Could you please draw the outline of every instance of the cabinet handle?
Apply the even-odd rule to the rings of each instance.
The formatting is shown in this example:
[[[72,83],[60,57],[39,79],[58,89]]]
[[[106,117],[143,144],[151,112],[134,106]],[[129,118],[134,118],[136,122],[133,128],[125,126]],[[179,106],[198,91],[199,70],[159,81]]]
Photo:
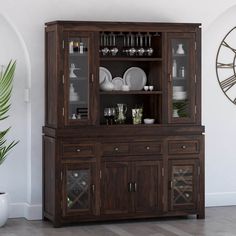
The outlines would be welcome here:
[[[132,192],[132,183],[130,181],[128,184],[128,192]]]
[[[95,191],[95,185],[93,183],[92,188],[92,192],[94,195]]]
[[[134,192],[137,192],[137,184],[138,183],[134,182]]]
[[[81,150],[79,148],[75,151],[80,152]]]
[[[148,146],[146,146],[146,150],[150,150],[150,147]]]
[[[119,151],[119,148],[117,147],[114,148],[115,151]]]
[[[91,74],[91,82],[94,83],[94,74]]]
[[[187,147],[188,146],[184,145],[183,144],[182,149],[186,149]]]
[[[172,77],[171,73],[169,73],[168,80],[170,82],[172,82]]]

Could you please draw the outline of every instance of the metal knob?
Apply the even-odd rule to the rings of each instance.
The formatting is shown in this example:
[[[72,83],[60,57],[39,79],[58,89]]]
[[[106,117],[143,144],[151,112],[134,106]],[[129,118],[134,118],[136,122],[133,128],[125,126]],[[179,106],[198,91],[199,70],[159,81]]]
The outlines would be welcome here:
[[[79,148],[75,151],[80,152],[81,150]]]
[[[132,183],[130,181],[128,184],[128,192],[132,192]]]
[[[182,149],[186,149],[186,146],[184,145],[183,144]]]
[[[115,147],[114,150],[117,151],[120,149],[117,147]]]
[[[151,148],[148,146],[147,145],[146,150],[149,150]]]

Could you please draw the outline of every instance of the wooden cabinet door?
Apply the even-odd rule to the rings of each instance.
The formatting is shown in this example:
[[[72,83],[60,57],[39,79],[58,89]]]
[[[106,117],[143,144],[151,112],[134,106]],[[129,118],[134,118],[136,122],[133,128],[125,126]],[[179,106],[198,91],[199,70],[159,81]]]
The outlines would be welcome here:
[[[131,171],[130,162],[111,162],[107,161],[102,163],[102,175],[101,198],[101,214],[128,214],[131,210],[131,193],[132,189],[130,175]]]
[[[95,192],[96,188],[95,183],[96,182],[95,177],[95,163],[81,163],[77,164],[64,164],[63,169],[63,186],[62,190],[63,194],[63,216],[88,215],[93,215],[95,211]]]
[[[96,92],[98,87],[97,82],[95,79],[96,63],[96,59],[97,57],[94,40],[95,36],[95,33],[89,32],[70,32],[70,31],[64,34],[64,71],[62,77],[62,82],[64,89],[64,101],[61,102],[64,103],[62,112],[65,126],[81,125],[86,124],[96,124],[96,109],[97,105]],[[62,100],[62,95],[58,98]]]
[[[197,210],[199,185],[199,172],[200,174],[199,164],[198,160],[189,159],[187,160],[169,160],[169,210],[173,211],[178,210],[193,210],[193,211]]]
[[[133,189],[134,193],[134,208],[136,213],[155,213],[161,210],[162,184],[162,173],[161,175],[162,162],[158,161],[137,161],[133,163],[133,185],[134,185]]]
[[[168,75],[169,79],[168,90],[168,123],[196,123],[196,113],[200,112],[197,108],[196,100],[195,96],[196,96],[197,79],[196,72],[196,44],[195,33],[168,33]]]

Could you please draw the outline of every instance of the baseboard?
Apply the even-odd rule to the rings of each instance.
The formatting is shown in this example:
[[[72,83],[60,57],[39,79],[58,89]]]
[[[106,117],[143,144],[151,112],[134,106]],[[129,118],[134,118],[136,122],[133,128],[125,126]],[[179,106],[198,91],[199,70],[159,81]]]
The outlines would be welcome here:
[[[206,193],[205,198],[205,203],[206,207],[221,206],[225,206],[236,205],[236,192],[225,192],[219,193],[215,192],[217,193]]]
[[[35,204],[31,205],[27,203],[11,203],[9,207],[9,218],[16,218],[23,217],[27,219],[28,220],[38,220],[42,219],[42,205],[40,204]],[[222,193],[206,193],[205,198],[205,203],[206,207],[221,206],[225,206],[236,205],[236,192],[224,192]]]
[[[11,203],[9,206],[9,218],[16,218],[23,217],[27,219],[28,220],[38,220],[42,219],[42,205],[40,204],[35,204],[31,205],[27,203]]]

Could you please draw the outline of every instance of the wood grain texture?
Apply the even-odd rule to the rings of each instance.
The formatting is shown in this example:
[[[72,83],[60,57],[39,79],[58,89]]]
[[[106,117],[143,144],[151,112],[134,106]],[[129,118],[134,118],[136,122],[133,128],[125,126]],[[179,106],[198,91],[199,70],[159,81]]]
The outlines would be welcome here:
[[[44,217],[51,220],[55,226],[67,225],[72,223],[91,222],[132,219],[154,218],[158,217],[195,215],[200,219],[205,218],[204,197],[204,137],[205,127],[201,125],[201,33],[200,24],[168,23],[103,22],[56,21],[46,23],[45,34],[45,126],[43,127],[44,141],[43,151],[44,159],[43,181],[44,185]],[[71,60],[68,48],[71,39],[76,39],[86,38],[88,52],[86,65],[88,101],[88,114],[87,119],[78,119],[72,120],[69,116],[69,89],[71,81],[69,77]],[[173,86],[170,76],[172,69],[172,54],[171,41],[183,39],[189,47],[188,74],[189,117],[172,118],[172,92]],[[113,32],[118,35],[140,32],[153,35],[151,40],[154,53],[151,57],[130,57],[122,54],[123,42],[122,38],[117,39],[120,54],[116,57],[110,56],[106,57],[99,55],[101,32]],[[154,91],[105,92],[100,91],[99,78],[99,66],[106,67],[112,72],[112,76],[122,76],[129,67],[140,67],[146,72],[148,85],[154,85]],[[128,109],[126,123],[122,125],[105,125],[105,121],[103,111],[105,107],[116,106],[117,102],[128,104]],[[155,117],[155,124],[151,125],[142,124],[138,125],[132,125],[132,118],[131,109],[137,106],[143,106],[143,117]],[[73,171],[75,176],[80,172],[88,174],[88,184],[89,190],[84,191],[84,181],[75,180],[75,184],[68,189],[68,175],[73,179]],[[81,198],[81,202],[88,202],[85,209],[73,209],[68,209],[68,191],[74,192],[73,198],[75,203]],[[175,228],[162,225],[157,232],[148,229],[147,234],[141,229],[142,235],[163,235],[167,232],[172,236]],[[136,234],[114,226],[107,227],[109,235],[131,235]],[[179,185],[174,188],[169,183],[175,179]],[[183,176],[179,173],[180,169],[187,170],[187,174]],[[189,202],[186,194],[192,194]],[[83,64],[80,56],[78,62]],[[182,176],[185,186],[181,181]]]

